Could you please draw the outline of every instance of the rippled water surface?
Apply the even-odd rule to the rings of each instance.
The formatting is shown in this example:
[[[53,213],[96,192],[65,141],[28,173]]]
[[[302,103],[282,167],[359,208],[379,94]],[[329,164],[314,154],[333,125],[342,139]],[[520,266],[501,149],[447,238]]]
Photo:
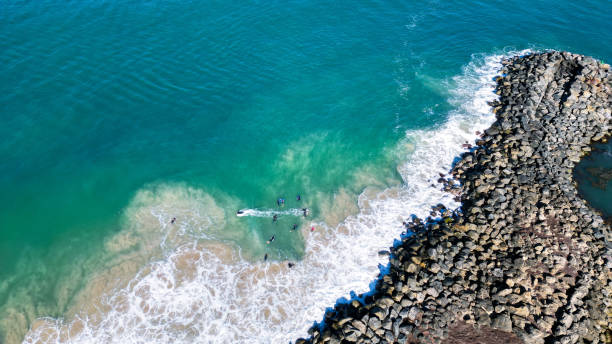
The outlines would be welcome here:
[[[426,214],[428,207],[441,201],[452,206],[454,201],[431,186],[440,172],[446,171],[464,143],[493,121],[486,102],[494,98],[492,80],[503,56],[547,49],[563,49],[611,62],[612,52],[607,44],[612,27],[608,2],[491,2],[469,1],[337,2],[99,1],[0,1],[0,273],[0,342],[156,343],[275,343],[306,335],[306,329],[321,317],[325,308],[351,291],[364,292],[378,271],[377,251],[389,246],[401,231],[401,221],[412,213]],[[278,197],[286,200],[283,207],[276,206]],[[247,216],[235,216],[241,208]]]

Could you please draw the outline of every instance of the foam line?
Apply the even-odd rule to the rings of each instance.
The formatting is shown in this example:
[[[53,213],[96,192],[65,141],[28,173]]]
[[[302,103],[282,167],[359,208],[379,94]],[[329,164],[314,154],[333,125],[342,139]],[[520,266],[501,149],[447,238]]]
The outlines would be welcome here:
[[[237,216],[241,217],[245,216],[260,217],[273,217],[274,215],[278,215],[303,216],[303,209],[295,208],[292,208],[284,210],[262,209],[242,209],[237,212]]]
[[[66,343],[286,343],[306,334],[307,328],[341,297],[368,291],[370,283],[379,271],[379,264],[387,265],[387,258],[379,256],[377,252],[388,248],[403,230],[401,222],[413,214],[426,217],[432,205],[443,203],[450,207],[458,205],[449,195],[432,186],[440,172],[447,172],[454,158],[462,152],[461,144],[476,140],[475,131],[487,128],[495,119],[486,102],[495,99],[493,78],[499,70],[502,55],[474,56],[461,75],[453,79],[449,90],[455,109],[448,114],[448,120],[434,129],[407,131],[404,144],[414,145],[414,150],[397,169],[405,182],[402,186],[387,189],[373,196],[364,192],[358,197],[359,213],[348,217],[337,226],[331,228],[324,223],[316,223],[317,231],[303,231],[306,244],[303,260],[288,268],[286,262],[251,262],[241,257],[240,252],[220,244],[211,246],[183,245],[177,248],[165,259],[150,263],[124,287],[103,298],[98,313],[78,316],[76,320],[40,319],[26,336],[25,343],[49,342]],[[247,209],[258,214],[269,210]]]

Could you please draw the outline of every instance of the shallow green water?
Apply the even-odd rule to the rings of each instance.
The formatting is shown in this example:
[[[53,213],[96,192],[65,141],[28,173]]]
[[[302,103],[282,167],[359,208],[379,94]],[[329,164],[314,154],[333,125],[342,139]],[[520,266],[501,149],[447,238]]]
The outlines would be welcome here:
[[[458,105],[449,102],[449,90],[457,86],[451,77],[462,74],[462,67],[481,56],[523,49],[565,49],[610,61],[612,54],[607,44],[612,21],[605,1],[567,2],[399,2],[337,2],[329,4],[308,1],[231,3],[209,1],[167,2],[154,1],[24,1],[0,1],[0,137],[0,318],[14,323],[14,314],[24,315],[19,329],[41,316],[62,316],[91,276],[115,265],[123,259],[152,259],[185,242],[179,235],[161,243],[164,231],[187,231],[189,238],[214,239],[236,244],[247,259],[259,259],[267,252],[272,259],[299,259],[305,250],[301,234],[288,230],[295,223],[308,225],[300,216],[282,216],[276,225],[267,217],[235,218],[235,211],[242,208],[275,209],[278,196],[287,198],[286,208],[311,207],[313,219],[332,224],[357,211],[357,197],[367,186],[382,189],[403,182],[395,168],[411,155],[404,145],[406,130],[429,129],[439,126]],[[176,215],[177,225],[160,230],[139,218],[138,208],[166,223]],[[109,250],[114,236],[129,228],[134,233],[129,243]],[[277,239],[273,247],[264,244],[273,233]]]

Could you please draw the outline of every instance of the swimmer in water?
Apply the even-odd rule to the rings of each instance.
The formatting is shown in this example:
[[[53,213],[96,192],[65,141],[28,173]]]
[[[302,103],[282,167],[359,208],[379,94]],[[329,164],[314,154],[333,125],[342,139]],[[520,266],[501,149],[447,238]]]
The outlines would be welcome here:
[[[294,263],[288,262],[288,267],[291,268],[295,265]]]
[[[296,197],[297,202],[298,201],[301,201],[301,196],[298,194]]]
[[[275,235],[271,235],[273,236],[267,241],[267,244],[269,244],[275,240]]]
[[[268,257],[268,256],[267,252],[264,256],[264,261],[267,261]]]
[[[277,221],[278,217],[279,216],[275,214],[274,216],[273,214],[273,223],[275,223]]]
[[[298,226],[297,224],[294,224],[292,228],[292,230],[296,230]]]
[[[303,213],[303,216],[306,217],[308,216],[309,212],[308,208],[304,208],[302,209]]]
[[[176,219],[176,217],[174,217],[172,218],[170,223],[173,224],[175,223]]]

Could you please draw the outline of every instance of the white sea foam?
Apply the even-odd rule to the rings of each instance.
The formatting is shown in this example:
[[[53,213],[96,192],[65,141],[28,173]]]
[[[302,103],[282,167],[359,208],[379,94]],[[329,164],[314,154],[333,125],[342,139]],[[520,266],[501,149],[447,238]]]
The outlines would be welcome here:
[[[306,244],[304,258],[291,269],[281,262],[250,262],[242,258],[239,251],[220,244],[183,244],[164,259],[149,263],[123,288],[102,299],[100,310],[93,314],[81,314],[69,322],[53,319],[40,319],[26,336],[25,342],[130,343],[285,343],[305,334],[314,321],[321,320],[325,308],[333,305],[339,297],[348,296],[349,291],[365,292],[378,271],[378,264],[387,262],[376,253],[390,246],[402,230],[401,222],[413,213],[425,217],[433,204],[443,203],[450,207],[458,206],[450,196],[431,186],[440,172],[447,172],[454,158],[462,152],[460,144],[476,140],[475,131],[487,128],[495,120],[486,102],[495,99],[493,77],[498,72],[501,56],[476,56],[461,74],[448,82],[456,109],[450,113],[446,122],[433,130],[408,131],[398,151],[411,153],[397,169],[404,180],[404,185],[373,193],[368,189],[358,197],[359,212],[332,228],[323,223],[316,223],[316,232],[303,231]]]
[[[173,249],[182,244],[195,239],[206,239],[217,238],[214,232],[216,228],[223,228],[226,224],[226,212],[218,206],[214,198],[202,190],[179,184],[177,185],[158,185],[145,188],[137,193],[126,209],[124,216],[127,220],[123,225],[124,230],[106,243],[107,250],[117,252],[126,250],[134,246],[146,246],[145,251],[158,247]],[[172,223],[172,217],[179,220]]]
[[[265,209],[242,209],[237,212],[237,216],[242,217],[242,216],[263,217],[273,217],[274,215],[278,215],[303,216],[303,209],[297,208],[291,208],[283,210]]]

